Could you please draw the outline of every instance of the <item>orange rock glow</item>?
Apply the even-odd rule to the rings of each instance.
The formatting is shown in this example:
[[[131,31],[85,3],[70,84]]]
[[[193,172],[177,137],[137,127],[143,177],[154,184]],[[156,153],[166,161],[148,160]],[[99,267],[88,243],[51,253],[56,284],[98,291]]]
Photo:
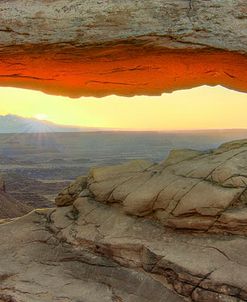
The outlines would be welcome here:
[[[81,48],[63,45],[46,47],[40,46],[12,46],[0,50],[0,86],[7,86],[34,89],[51,94],[74,97],[87,96],[104,96],[112,94],[129,96],[142,94],[147,95],[158,95],[164,92],[169,92],[180,89],[190,88],[202,85],[220,85],[240,91],[247,92],[247,56],[239,54],[210,49],[192,50],[171,50],[162,48],[144,47],[124,44],[126,45],[105,46]]]

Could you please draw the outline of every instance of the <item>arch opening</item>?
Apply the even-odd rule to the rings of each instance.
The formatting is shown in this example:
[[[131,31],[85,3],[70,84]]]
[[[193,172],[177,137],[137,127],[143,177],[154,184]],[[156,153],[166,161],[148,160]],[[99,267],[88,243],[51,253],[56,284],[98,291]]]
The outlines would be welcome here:
[[[69,132],[71,126],[74,131],[179,131],[207,130],[218,129],[247,129],[246,113],[247,109],[246,94],[242,92],[227,89],[221,86],[212,87],[208,86],[202,86],[193,89],[176,91],[172,93],[165,93],[160,96],[142,96],[126,97],[114,95],[104,97],[100,99],[93,97],[82,97],[72,101],[67,97],[48,95],[37,91],[14,88],[0,88],[0,115],[16,115],[25,118],[32,118],[45,123],[54,123],[55,125],[68,127]]]

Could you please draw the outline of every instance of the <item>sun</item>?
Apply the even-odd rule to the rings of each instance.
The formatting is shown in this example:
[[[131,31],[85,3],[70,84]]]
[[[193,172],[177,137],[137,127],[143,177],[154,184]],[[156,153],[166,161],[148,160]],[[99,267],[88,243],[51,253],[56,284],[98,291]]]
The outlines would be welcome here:
[[[47,114],[39,113],[35,115],[34,114],[34,118],[40,120],[47,120],[48,119],[48,115]]]

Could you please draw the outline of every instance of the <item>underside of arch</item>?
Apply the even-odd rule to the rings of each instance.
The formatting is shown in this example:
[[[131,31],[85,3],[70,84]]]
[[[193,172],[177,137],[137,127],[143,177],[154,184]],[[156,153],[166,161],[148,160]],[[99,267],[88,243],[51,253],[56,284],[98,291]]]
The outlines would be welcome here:
[[[140,45],[131,41],[123,43],[78,47],[64,44],[58,45],[32,45],[8,47],[0,52],[0,86],[9,86],[39,90],[49,94],[60,95],[72,97],[89,96],[101,97],[112,94],[127,96],[142,95],[156,95],[180,89],[186,89],[202,85],[219,85],[242,92],[247,92],[247,55],[210,48],[192,49],[170,49],[162,47],[151,47]]]

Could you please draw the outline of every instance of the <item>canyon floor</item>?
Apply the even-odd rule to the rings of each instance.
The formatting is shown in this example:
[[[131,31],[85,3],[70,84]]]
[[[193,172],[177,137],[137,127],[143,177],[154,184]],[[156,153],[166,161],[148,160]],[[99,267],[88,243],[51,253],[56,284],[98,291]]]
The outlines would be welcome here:
[[[81,176],[60,192],[55,199],[56,207],[36,210],[20,218],[3,221],[0,227],[0,301],[23,302],[84,301],[88,302],[99,301],[121,302],[144,301],[162,301],[166,302],[187,301],[238,302],[247,301],[247,263],[246,259],[247,207],[246,191],[247,167],[247,139],[224,144],[214,150],[198,151],[188,149],[172,151],[166,159],[158,163],[141,159],[111,166],[91,168],[87,176]]]

